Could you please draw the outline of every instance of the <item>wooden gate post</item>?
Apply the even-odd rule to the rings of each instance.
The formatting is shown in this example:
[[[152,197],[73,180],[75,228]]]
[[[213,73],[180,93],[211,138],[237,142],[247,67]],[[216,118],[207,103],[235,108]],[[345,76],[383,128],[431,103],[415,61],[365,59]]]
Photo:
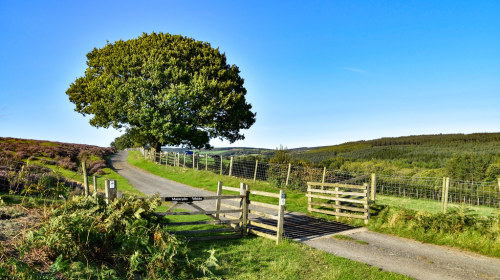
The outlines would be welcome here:
[[[231,156],[230,159],[229,175],[231,178],[232,174],[233,160],[233,156]]]
[[[289,179],[291,170],[291,163],[289,163],[288,168],[287,174],[286,181],[285,185],[288,186]]]
[[[205,171],[208,171],[208,154],[205,154]]]
[[[85,162],[82,162],[83,178],[84,182],[84,186],[85,196],[88,196],[89,194],[89,187],[88,176]]]
[[[110,180],[106,179],[105,184],[105,191],[106,203],[108,204],[112,202],[117,196],[117,187],[116,180]]]
[[[376,175],[377,174],[373,173],[371,175],[371,182],[370,197],[371,201],[375,202],[376,196]]]
[[[365,183],[364,184],[364,185],[366,193],[366,197],[363,205],[365,210],[365,213],[366,217],[364,221],[365,224],[368,224],[370,217],[369,205],[370,201],[370,188],[369,184]]]
[[[253,181],[254,185],[256,183],[256,179],[258,166],[258,160],[256,160],[256,161],[254,172],[254,176]],[[499,178],[499,182],[500,184],[500,180]]]
[[[183,167],[186,167],[186,154],[184,151],[183,158]]]
[[[193,159],[193,169],[195,169],[195,152],[193,152],[192,161]]]
[[[280,243],[282,239],[284,230],[284,218],[285,204],[286,194],[284,190],[280,190],[280,192],[279,197],[280,195],[279,207],[278,218],[276,238],[276,244]]]
[[[216,201],[216,211],[220,211],[221,204],[221,200],[220,196],[222,195],[222,191],[223,183],[222,181],[218,181],[217,192],[217,196],[219,196]],[[219,213],[216,213],[215,218],[218,219],[219,219]]]
[[[249,186],[242,182],[240,184],[240,195],[244,196],[241,200],[242,218],[241,216],[242,222],[241,229],[242,231],[242,235],[246,237],[248,233],[247,229],[248,219],[248,213],[249,193]]]

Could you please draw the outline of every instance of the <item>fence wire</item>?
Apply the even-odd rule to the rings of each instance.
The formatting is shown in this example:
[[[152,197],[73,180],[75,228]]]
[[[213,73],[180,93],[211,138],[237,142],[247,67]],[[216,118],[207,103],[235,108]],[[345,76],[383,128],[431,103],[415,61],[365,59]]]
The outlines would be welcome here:
[[[307,190],[307,182],[343,183],[350,184],[375,184],[377,203],[395,205],[433,212],[443,211],[443,207],[465,205],[474,207],[482,213],[487,214],[492,211],[500,209],[500,182],[481,182],[463,181],[451,179],[446,184],[446,178],[401,176],[379,174],[375,175],[322,168],[315,168],[285,164],[275,164],[209,154],[185,154],[164,152],[153,158],[147,156],[150,152],[145,151],[144,156],[160,164],[205,170],[218,174],[227,175],[250,180],[264,181],[280,188],[303,191]]]

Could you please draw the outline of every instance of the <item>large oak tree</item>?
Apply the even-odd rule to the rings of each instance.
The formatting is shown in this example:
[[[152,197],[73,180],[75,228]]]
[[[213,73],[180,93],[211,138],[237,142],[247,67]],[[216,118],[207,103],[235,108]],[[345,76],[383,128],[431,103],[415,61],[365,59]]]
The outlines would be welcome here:
[[[227,64],[225,54],[219,52],[218,48],[212,48],[210,44],[182,36],[159,33],[144,34],[138,38],[106,44],[102,49],[95,48],[87,54],[87,68],[84,75],[71,84],[66,93],[76,106],[76,111],[84,115],[91,115],[90,124],[97,127],[127,128],[144,139],[153,147],[159,150],[162,145],[180,145],[198,148],[209,148],[210,139],[217,138],[229,140],[231,143],[245,138],[240,130],[249,128],[255,121],[255,114],[251,110],[252,106],[245,99],[246,91],[237,66]]]

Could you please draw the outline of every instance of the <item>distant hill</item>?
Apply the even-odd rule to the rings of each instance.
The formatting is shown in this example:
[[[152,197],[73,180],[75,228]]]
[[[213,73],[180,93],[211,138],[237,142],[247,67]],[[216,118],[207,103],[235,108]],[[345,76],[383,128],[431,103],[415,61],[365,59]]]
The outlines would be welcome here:
[[[298,160],[305,160],[314,164],[333,168],[356,169],[360,171],[368,171],[360,163],[371,168],[375,165],[384,163],[386,168],[401,169],[440,169],[448,168],[437,173],[453,173],[451,164],[456,164],[456,169],[464,169],[463,173],[471,173],[473,169],[482,174],[479,179],[484,179],[488,169],[500,168],[500,133],[474,133],[472,134],[450,134],[422,135],[387,138],[382,138],[373,140],[350,142],[337,145],[321,147],[296,149],[290,151],[293,157]],[[465,179],[471,179],[472,175],[462,175],[452,174]],[[371,161],[372,165],[366,163]]]
[[[266,156],[270,156],[274,155],[275,150],[269,149],[260,148],[242,147],[223,147],[221,148],[214,148],[210,150],[196,150],[196,152],[202,153],[206,153],[225,156],[244,156],[251,155],[255,156],[259,155]],[[164,148],[161,150],[172,152],[178,152],[182,153],[190,149],[182,148]]]
[[[337,145],[321,147],[297,149],[293,151],[294,156],[301,159],[306,159],[314,163],[318,163],[336,157],[342,157],[350,159],[359,160],[381,159],[388,160],[399,160],[404,159],[409,162],[422,161],[423,165],[427,165],[428,162],[433,162],[433,167],[440,167],[445,160],[457,154],[469,153],[479,155],[500,155],[500,133],[476,133],[472,134],[448,134],[426,135],[408,136],[389,138],[382,138],[373,140],[363,141],[349,142]]]

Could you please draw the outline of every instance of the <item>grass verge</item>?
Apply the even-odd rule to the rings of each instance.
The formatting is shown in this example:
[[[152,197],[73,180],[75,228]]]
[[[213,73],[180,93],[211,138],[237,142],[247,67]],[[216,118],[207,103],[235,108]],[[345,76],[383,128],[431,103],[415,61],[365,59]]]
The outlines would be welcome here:
[[[249,237],[241,239],[206,242],[189,242],[190,253],[194,256],[200,256],[210,250],[215,250],[215,256],[218,261],[218,267],[214,270],[214,274],[224,279],[240,279],[245,280],[256,279],[309,279],[313,280],[320,279],[412,279],[409,277],[381,270],[378,268],[332,255],[296,242],[286,241],[277,245],[271,240],[259,237]]]
[[[108,167],[102,169],[105,174],[97,176],[97,184],[98,190],[104,191],[105,185],[105,179],[109,179],[116,180],[120,190],[123,194],[130,195],[143,196],[144,194],[132,186],[129,181],[110,168]],[[43,164],[38,161],[31,161],[31,162],[51,169],[62,176],[66,178],[77,182],[83,184],[83,175],[81,172],[77,172],[54,165]],[[89,176],[89,184],[92,191],[93,189],[93,181],[92,176]]]

